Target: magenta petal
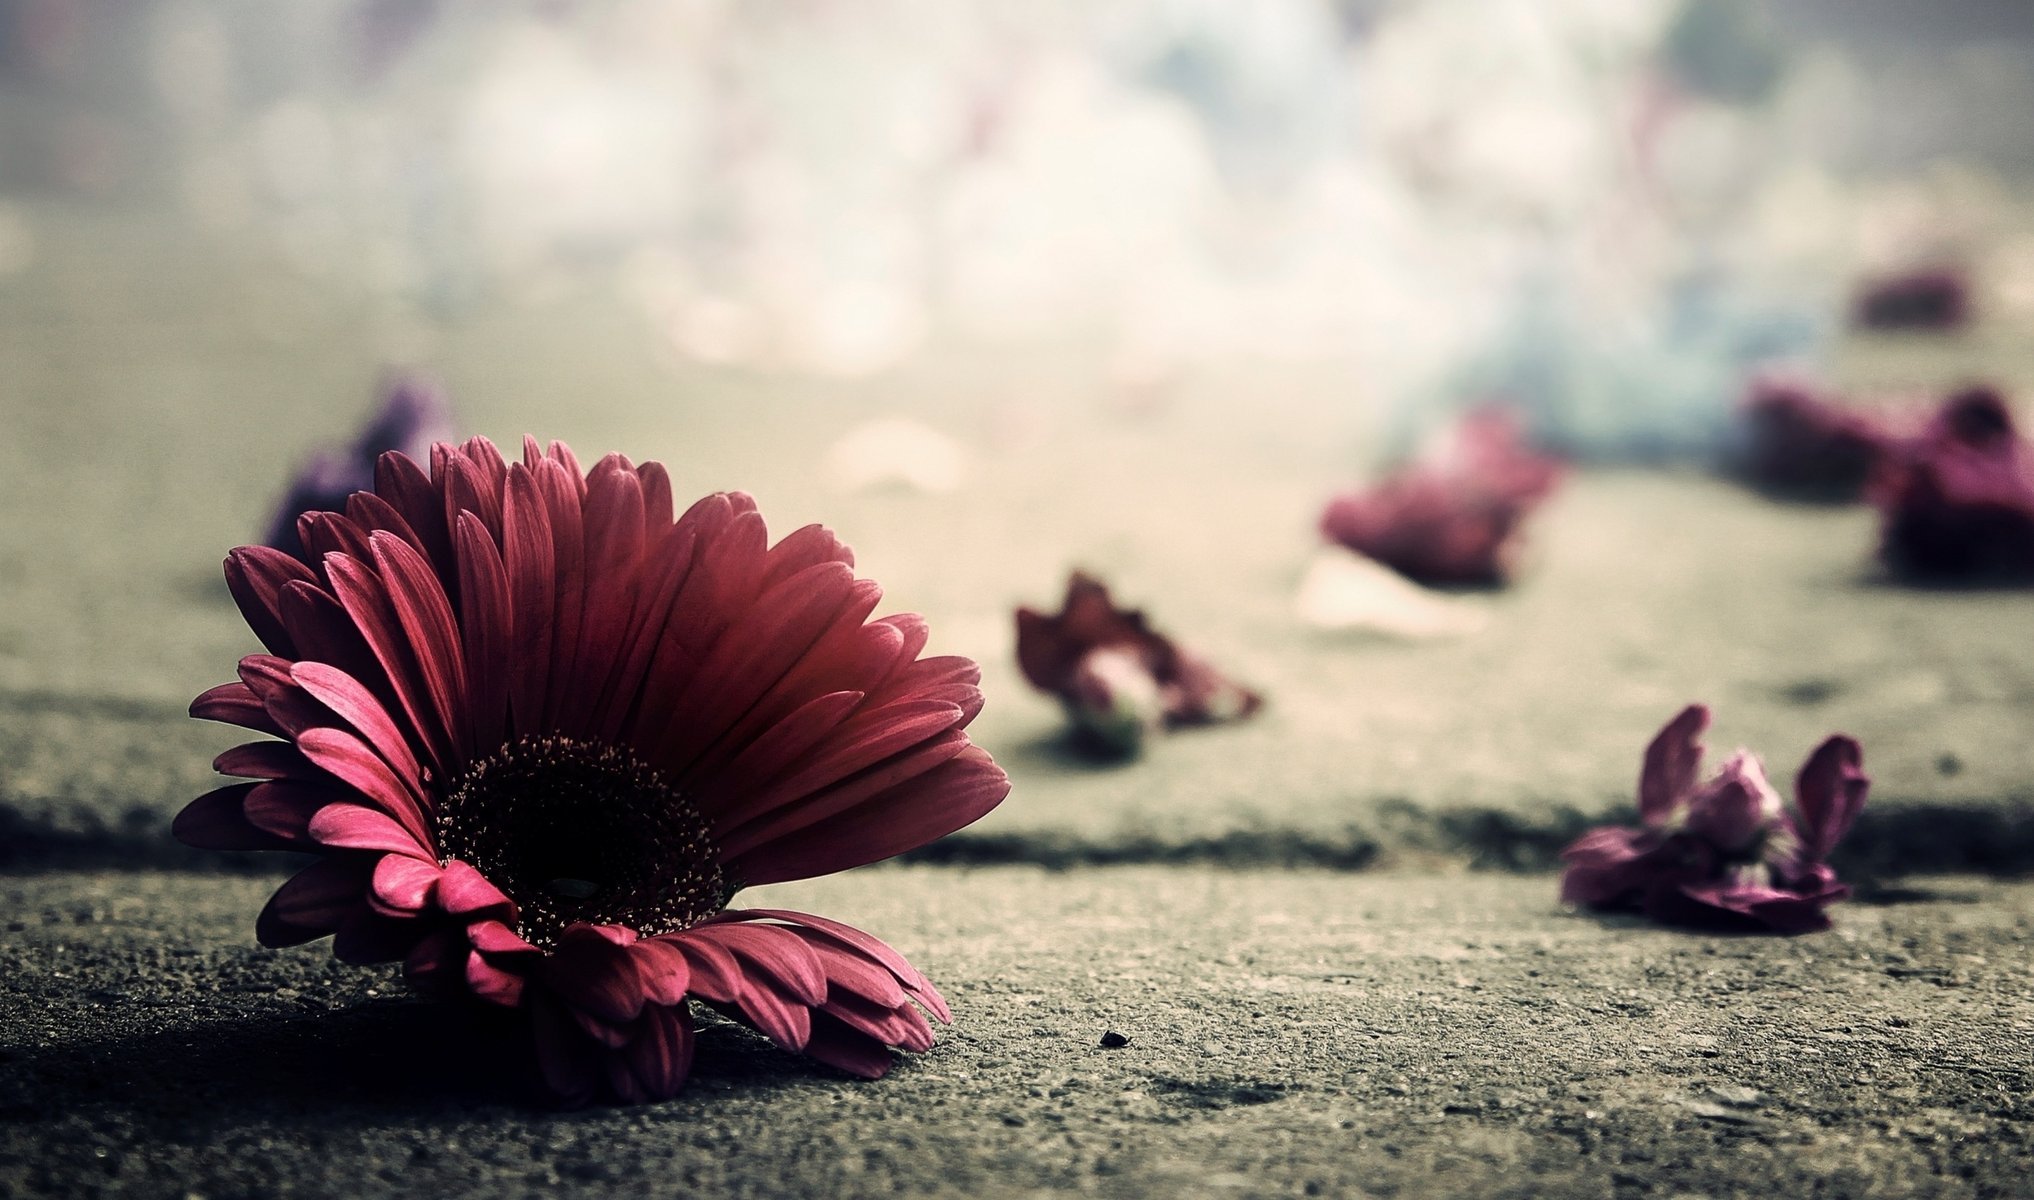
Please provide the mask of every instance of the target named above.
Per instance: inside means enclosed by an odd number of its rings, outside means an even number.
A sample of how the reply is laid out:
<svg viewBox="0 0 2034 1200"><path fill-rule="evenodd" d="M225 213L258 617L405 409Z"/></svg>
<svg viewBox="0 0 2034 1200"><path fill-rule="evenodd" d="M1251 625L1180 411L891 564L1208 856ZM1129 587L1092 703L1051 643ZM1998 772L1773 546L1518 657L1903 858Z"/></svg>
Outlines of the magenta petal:
<svg viewBox="0 0 2034 1200"><path fill-rule="evenodd" d="M371 856L333 855L318 860L284 883L272 896L257 921L257 938L263 946L282 947L313 940L337 930L353 914L363 910L374 861Z"/></svg>
<svg viewBox="0 0 2034 1200"><path fill-rule="evenodd" d="M237 746L222 753L214 760L213 769L220 774L255 779L271 780L296 778L308 779L317 777L317 771L293 745L285 742L256 742Z"/></svg>
<svg viewBox="0 0 2034 1200"><path fill-rule="evenodd" d="M1703 755L1700 737L1710 723L1710 711L1701 704L1691 704L1669 721L1647 747L1638 790L1640 819L1648 825L1659 825L1694 789Z"/></svg>
<svg viewBox="0 0 2034 1200"><path fill-rule="evenodd" d="M194 700L189 712L193 718L233 725L283 737L285 731L268 713L260 698L243 682L235 681L209 689Z"/></svg>
<svg viewBox="0 0 2034 1200"><path fill-rule="evenodd" d="M243 813L243 800L258 785L249 783L229 786L207 793L188 804L172 822L171 833L177 840L195 848L215 850L267 850L292 848L292 842L258 828Z"/></svg>
<svg viewBox="0 0 2034 1200"><path fill-rule="evenodd" d="M525 981L521 976L495 965L476 950L468 954L465 966L465 982L470 993L478 999L504 1007L515 1007L520 1004L525 990Z"/></svg>
<svg viewBox="0 0 2034 1200"><path fill-rule="evenodd" d="M284 586L295 581L316 582L316 578L304 564L283 551L264 546L238 548L225 561L225 575L233 598L256 635L271 652L283 657L294 657L296 648L282 622L280 614L280 596Z"/></svg>
<svg viewBox="0 0 2034 1200"><path fill-rule="evenodd" d="M430 902L442 871L435 863L422 861L399 854L389 854L381 859L373 872L371 895L378 907L392 915L414 914L422 911Z"/></svg>
<svg viewBox="0 0 2034 1200"><path fill-rule="evenodd" d="M796 911L771 909L748 909L728 912L720 920L775 920L800 929L823 935L885 969L943 1021L951 1022L952 1014L928 979L893 948L874 936L841 922Z"/></svg>
<svg viewBox="0 0 2034 1200"><path fill-rule="evenodd" d="M1862 748L1856 740L1844 735L1834 735L1818 746L1805 763L1797 779L1796 802L1800 813L1805 859L1821 862L1847 833L1866 800L1870 779L1862 770Z"/></svg>
<svg viewBox="0 0 2034 1200"><path fill-rule="evenodd" d="M623 1050L629 1072L639 1085L644 1099L650 1101L669 1099L681 1091L688 1076L693 1057L694 1037L691 1020L683 1006L653 1006L645 1010L634 1037Z"/></svg>
<svg viewBox="0 0 2034 1200"><path fill-rule="evenodd" d="M543 960L543 977L552 991L569 1004L605 1022L618 1025L635 1019L647 1001L647 990L633 954L627 948L617 946L587 926L577 924L564 931L552 953Z"/></svg>
<svg viewBox="0 0 2034 1200"><path fill-rule="evenodd" d="M537 948L517 934L504 923L498 920L479 920L467 927L467 937L472 947L481 952L496 957L542 954Z"/></svg>
<svg viewBox="0 0 2034 1200"><path fill-rule="evenodd" d="M409 832L383 812L358 805L340 803L321 808L311 821L309 830L313 839L325 845L350 849L381 851L405 855L422 860L435 861L435 856L417 842Z"/></svg>
<svg viewBox="0 0 2034 1200"><path fill-rule="evenodd" d="M802 1050L807 1056L848 1073L869 1079L881 1078L894 1063L894 1054L880 1042L851 1028L832 1014L821 1012L813 1015L811 1034Z"/></svg>
<svg viewBox="0 0 2034 1200"><path fill-rule="evenodd" d="M443 877L439 883L438 902L447 912L457 916L476 918L483 914L514 914L514 905L508 896L467 863L454 859L445 864Z"/></svg>

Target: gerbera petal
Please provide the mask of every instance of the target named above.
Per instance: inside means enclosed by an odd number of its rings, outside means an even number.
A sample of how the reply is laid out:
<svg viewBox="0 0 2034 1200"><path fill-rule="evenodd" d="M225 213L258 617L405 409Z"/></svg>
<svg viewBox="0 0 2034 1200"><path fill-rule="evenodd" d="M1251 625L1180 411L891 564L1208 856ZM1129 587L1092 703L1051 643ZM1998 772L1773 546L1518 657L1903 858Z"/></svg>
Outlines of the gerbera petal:
<svg viewBox="0 0 2034 1200"><path fill-rule="evenodd" d="M1663 727L1646 749L1638 793L1640 818L1647 825L1659 825L1694 789L1703 754L1700 738L1710 722L1710 711L1699 703L1685 708Z"/></svg>
<svg viewBox="0 0 2034 1200"><path fill-rule="evenodd" d="M368 744L352 734L333 727L307 729L298 736L297 745L310 761L351 787L398 823L416 845L427 847L435 844L430 832L430 822L420 796Z"/></svg>
<svg viewBox="0 0 2034 1200"><path fill-rule="evenodd" d="M391 915L409 915L423 911L430 903L437 884L443 873L436 863L420 860L399 854L387 854L376 865L371 882L370 897L377 907Z"/></svg>
<svg viewBox="0 0 2034 1200"><path fill-rule="evenodd" d="M293 582L283 590L282 615L299 647L299 661L326 664L350 676L374 694L391 696L386 678L365 638L336 598L318 586Z"/></svg>
<svg viewBox="0 0 2034 1200"><path fill-rule="evenodd" d="M1797 778L1796 804L1800 813L1805 858L1812 862L1821 862L1847 833L1866 800L1870 779L1862 770L1862 748L1856 740L1844 735L1834 735L1823 742L1810 756Z"/></svg>
<svg viewBox="0 0 2034 1200"><path fill-rule="evenodd" d="M843 780L830 782L820 790L798 793L777 785L754 801L760 814L729 830L716 829L716 839L728 861L748 855L758 847L848 813L881 796L881 807L899 819L909 819L901 809L916 806L903 803L902 785L933 770L967 750L970 744L964 733L949 731L917 743ZM738 818L746 814L745 810L730 815ZM906 849L925 843L913 842Z"/></svg>
<svg viewBox="0 0 2034 1200"><path fill-rule="evenodd" d="M659 462L648 462L636 469L644 495L644 526L646 538L653 539L661 535L673 525L675 507L671 480L667 470Z"/></svg>
<svg viewBox="0 0 2034 1200"><path fill-rule="evenodd" d="M694 1053L694 1035L690 1016L682 1006L654 1006L646 1008L632 1039L621 1052L630 1074L638 1085L641 1099L651 1101L667 1099L681 1091L688 1076Z"/></svg>
<svg viewBox="0 0 2034 1200"><path fill-rule="evenodd" d="M728 848L747 846L839 812L857 802L851 789L835 792L830 805L815 802L819 792L915 747L924 746L965 719L960 707L938 701L909 701L871 712L859 713L832 733L804 765L750 797L742 797L738 808L713 814L734 826L725 843ZM949 752L928 746L930 758L920 770L927 770L959 751L957 745ZM767 819L801 798L807 800L796 813ZM909 766L900 760L896 776L884 788L903 778Z"/></svg>
<svg viewBox="0 0 2034 1200"><path fill-rule="evenodd" d="M782 539L767 552L762 586L768 588L787 579L810 567L829 562L837 562L852 568L855 560L852 551L824 526L813 524L796 530Z"/></svg>
<svg viewBox="0 0 2034 1200"><path fill-rule="evenodd" d="M284 729L268 713L260 698L243 682L236 681L215 686L198 696L192 703L189 711L192 718L233 725L278 736L285 736Z"/></svg>
<svg viewBox="0 0 2034 1200"><path fill-rule="evenodd" d="M817 933L883 968L943 1021L951 1022L951 1013L928 979L897 951L876 937L854 927L831 919L791 910L765 909L746 909L729 913L723 919L763 919L779 921L806 933Z"/></svg>
<svg viewBox="0 0 2034 1200"><path fill-rule="evenodd" d="M428 549L406 518L391 505L373 492L359 492L347 500L346 518L362 531L363 541L376 532L387 532L403 540L421 555L428 554ZM363 556L352 549L347 549L357 557Z"/></svg>
<svg viewBox="0 0 2034 1200"><path fill-rule="evenodd" d="M635 1019L647 1001L647 987L630 948L615 945L589 926L577 925L567 929L541 965L546 986L572 1006L610 1024L621 1024Z"/></svg>
<svg viewBox="0 0 2034 1200"><path fill-rule="evenodd" d="M180 843L200 849L242 851L292 848L291 842L259 828L247 819L243 810L243 800L259 784L245 783L221 788L205 794L187 804L172 821L171 833Z"/></svg>
<svg viewBox="0 0 2034 1200"><path fill-rule="evenodd" d="M362 909L375 860L371 855L341 855L322 857L284 883L268 901L256 923L257 939L262 945L277 948L309 942L337 930L349 916Z"/></svg>
<svg viewBox="0 0 2034 1200"><path fill-rule="evenodd" d="M470 745L477 748L497 745L504 736L508 714L508 665L512 642L512 622L507 575L498 548L478 517L461 512L455 532L455 551L459 566L461 609L460 631L463 638L463 660L466 671L464 713Z"/></svg>
<svg viewBox="0 0 2034 1200"><path fill-rule="evenodd" d="M513 627L512 682L511 703L514 727L526 731L542 728L545 690L549 681L553 625L551 617L555 604L554 553L549 516L531 472L520 463L510 466L504 501L503 560L509 583Z"/></svg>
<svg viewBox="0 0 2034 1200"><path fill-rule="evenodd" d="M467 955L465 966L465 982L470 993L478 999L504 1007L516 1007L521 1001L525 988L524 977L493 964L477 949Z"/></svg>
<svg viewBox="0 0 2034 1200"><path fill-rule="evenodd" d="M411 739L402 732L382 701L358 680L335 667L315 662L298 662L291 667L291 676L306 692L357 731L361 741L385 763L422 806L425 797L420 768L411 749Z"/></svg>
<svg viewBox="0 0 2034 1200"><path fill-rule="evenodd" d="M294 657L296 648L280 617L280 597L283 587L294 581L315 582L316 578L304 564L286 552L265 546L236 548L225 560L224 569L229 591L253 632L272 653L285 657Z"/></svg>
<svg viewBox="0 0 2034 1200"><path fill-rule="evenodd" d="M475 922L467 927L467 936L474 949L494 957L532 955L539 955L543 952L522 938L501 921L483 920Z"/></svg>
<svg viewBox="0 0 2034 1200"><path fill-rule="evenodd" d="M242 744L221 753L213 762L213 769L220 774L255 779L312 778L317 771L295 746L286 742L268 741Z"/></svg>
<svg viewBox="0 0 2034 1200"><path fill-rule="evenodd" d="M811 1032L803 1051L807 1056L848 1073L868 1079L882 1078L894 1063L895 1057L889 1048L877 1040L850 1027L838 1018L827 1012L813 1014Z"/></svg>
<svg viewBox="0 0 2034 1200"><path fill-rule="evenodd" d="M445 732L455 755L461 755L466 736L465 723L461 718L465 669L455 619L443 585L433 569L409 544L384 531L371 538L385 593L406 636L437 728Z"/></svg>
<svg viewBox="0 0 2034 1200"><path fill-rule="evenodd" d="M242 807L244 815L254 826L293 844L311 841L309 825L316 813L325 806L346 800L345 791L324 783L289 780L278 780L257 785L247 795Z"/></svg>
<svg viewBox="0 0 2034 1200"><path fill-rule="evenodd" d="M368 556L367 531L348 517L336 512L313 511L303 513L297 520L298 537L311 561L317 568L320 583L329 583L329 571L324 560L332 554L341 554L363 559Z"/></svg>
<svg viewBox="0 0 2034 1200"><path fill-rule="evenodd" d="M447 778L456 776L453 739L432 696L432 685L417 662L417 652L406 634L389 586L366 564L348 555L328 555L326 565L336 596L362 632L388 679L410 724L422 742L437 773Z"/></svg>
<svg viewBox="0 0 2034 1200"><path fill-rule="evenodd" d="M348 849L382 851L435 861L435 857L428 848L399 823L382 811L355 804L340 803L324 806L312 817L309 828L312 838L323 845Z"/></svg>
<svg viewBox="0 0 2034 1200"><path fill-rule="evenodd" d="M438 902L449 914L475 919L484 914L501 914L512 920L516 909L512 900L482 874L463 861L453 859L444 865L444 874L438 886Z"/></svg>
<svg viewBox="0 0 2034 1200"><path fill-rule="evenodd" d="M549 521L553 552L551 581L553 594L550 676L553 686L547 689L543 720L552 728L570 732L579 730L582 714L580 700L565 684L574 679L586 588L583 515L580 499L582 482L551 458L538 463L533 475Z"/></svg>
<svg viewBox="0 0 2034 1200"><path fill-rule="evenodd" d="M808 1005L820 1004L826 997L827 982L819 960L809 946L792 931L781 926L761 923L730 921L709 921L689 931L690 936L716 942L730 949L742 965L744 976L764 973L777 982L788 996Z"/></svg>
<svg viewBox="0 0 2034 1200"><path fill-rule="evenodd" d="M803 760L809 752L833 734L861 704L866 695L858 691L839 691L816 697L782 719L745 746L731 761L710 774L694 775L691 785L694 794L700 797L702 810L725 810L733 797L753 793L757 786Z"/></svg>
<svg viewBox="0 0 2034 1200"><path fill-rule="evenodd" d="M868 803L727 858L728 869L751 886L811 877L877 861L923 846L981 818L1008 794L1011 782L985 751L968 745L955 756L884 795L881 804Z"/></svg>
<svg viewBox="0 0 2034 1200"><path fill-rule="evenodd" d="M454 551L458 549L458 524L462 516L471 515L492 538L499 536L502 516L500 482L466 450L450 453L444 458L443 499L443 518L452 534Z"/></svg>
<svg viewBox="0 0 2034 1200"><path fill-rule="evenodd" d="M445 523L442 501L430 478L418 463L399 451L389 451L376 461L374 492L394 508L408 524L421 543L426 557L443 572L451 568L449 538Z"/></svg>
<svg viewBox="0 0 2034 1200"><path fill-rule="evenodd" d="M691 977L690 965L682 949L660 938L643 938L631 948L647 995L652 1004L675 1005L682 1002L689 989Z"/></svg>

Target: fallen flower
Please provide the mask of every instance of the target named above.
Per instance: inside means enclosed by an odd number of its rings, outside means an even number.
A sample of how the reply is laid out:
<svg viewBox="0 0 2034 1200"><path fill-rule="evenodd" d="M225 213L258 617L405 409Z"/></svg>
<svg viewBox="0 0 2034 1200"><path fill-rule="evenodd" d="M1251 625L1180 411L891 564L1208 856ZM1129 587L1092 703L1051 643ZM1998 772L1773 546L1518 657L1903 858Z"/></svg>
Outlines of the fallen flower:
<svg viewBox="0 0 2034 1200"><path fill-rule="evenodd" d="M1516 418L1503 410L1485 409L1464 416L1446 443L1368 489L1336 497L1321 519L1321 530L1328 539L1382 563L1419 583L1443 586L1498 587L1511 580L1521 551L1523 519L1557 486L1563 470L1559 462L1530 450L1523 441Z"/></svg>
<svg viewBox="0 0 2034 1200"><path fill-rule="evenodd" d="M1762 375L1753 379L1740 408L1744 441L1740 469L1752 485L1771 494L1814 501L1849 502L1860 499L1870 479L1889 453L1898 435L1882 421L1849 407L1805 382L1784 376Z"/></svg>
<svg viewBox="0 0 2034 1200"><path fill-rule="evenodd" d="M1105 585L1080 571L1071 575L1060 613L1051 617L1025 606L1016 612L1017 660L1027 679L1040 690L1058 696L1077 729L1101 748L1118 754L1135 751L1149 731L1240 719L1256 712L1263 702L1260 695L1227 679L1208 664L1150 627L1142 611L1116 608Z"/></svg>
<svg viewBox="0 0 2034 1200"><path fill-rule="evenodd" d="M1854 314L1857 325L1868 329L1948 331L1967 325L1971 315L1970 284L1964 272L1954 268L1924 268L1867 282L1858 293Z"/></svg>
<svg viewBox="0 0 2034 1200"><path fill-rule="evenodd" d="M1872 484L1871 494L1882 515L1880 558L1896 576L1920 583L2034 583L2034 450L2018 433L2011 413L1997 390L1973 386L1948 399L1923 434L1900 445Z"/></svg>
<svg viewBox="0 0 2034 1200"><path fill-rule="evenodd" d="M1697 786L1704 749L1698 740L1709 724L1710 711L1700 704L1687 707L1666 725L1647 748L1638 790L1639 828L1605 826L1589 831L1562 852L1569 865L1562 882L1562 900L1602 910L1633 910L1666 923L1727 928L1766 928L1790 934L1828 928L1824 907L1849 895L1825 859L1848 831L1864 803L1869 783L1856 740L1833 734L1810 755L1797 778L1794 811L1787 812L1756 757L1740 749L1709 782Z"/></svg>
<svg viewBox="0 0 2034 1200"><path fill-rule="evenodd" d="M351 494L373 489L377 462L382 454L396 450L419 460L428 460L432 444L455 436L450 406L440 389L417 375L393 375L384 386L379 410L349 446L318 449L296 472L273 517L264 544L308 561L297 531L300 513L343 510Z"/></svg>
<svg viewBox="0 0 2034 1200"><path fill-rule="evenodd" d="M267 547L241 547L226 559L227 583L267 652L243 658L238 679L200 695L191 712L273 736L226 751L214 765L245 780L194 800L172 826L180 840L206 849L306 851L318 857L277 891L256 923L262 944L283 947L333 935L335 955L353 963L399 962L420 991L526 1011L543 1080L565 1101L663 1099L682 1088L692 1059L691 1000L706 1004L784 1046L864 1077L884 1074L894 1046L922 1051L933 1042L925 1011L951 1019L933 984L881 941L825 918L780 910L727 908L739 888L837 872L919 847L979 818L1005 797L1008 778L963 732L981 706L976 664L960 657L919 658L928 630L916 615L868 621L881 589L854 576L852 553L821 526L806 526L770 547L755 502L739 492L708 495L675 519L666 470L610 454L584 475L564 444L527 442L520 464L478 439L433 447L430 473L399 452L381 457L374 491L351 496L343 513L306 512L297 526L312 565Z"/></svg>

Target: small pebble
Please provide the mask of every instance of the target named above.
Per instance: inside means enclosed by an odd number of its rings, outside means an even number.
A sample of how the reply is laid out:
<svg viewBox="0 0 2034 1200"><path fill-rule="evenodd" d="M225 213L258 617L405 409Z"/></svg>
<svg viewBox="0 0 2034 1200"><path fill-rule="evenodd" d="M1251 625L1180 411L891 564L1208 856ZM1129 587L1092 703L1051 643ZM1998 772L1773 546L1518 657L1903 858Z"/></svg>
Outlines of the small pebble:
<svg viewBox="0 0 2034 1200"><path fill-rule="evenodd" d="M1129 1036L1110 1029L1100 1037L1100 1045L1105 1048L1120 1048L1128 1045L1131 1040Z"/></svg>

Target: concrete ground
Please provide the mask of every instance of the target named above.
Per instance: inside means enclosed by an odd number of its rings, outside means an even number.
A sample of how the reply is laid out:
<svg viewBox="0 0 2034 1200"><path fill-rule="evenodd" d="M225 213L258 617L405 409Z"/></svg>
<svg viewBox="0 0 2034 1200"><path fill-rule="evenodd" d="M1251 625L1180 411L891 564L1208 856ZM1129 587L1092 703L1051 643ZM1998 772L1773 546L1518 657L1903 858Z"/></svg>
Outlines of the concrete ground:
<svg viewBox="0 0 2034 1200"><path fill-rule="evenodd" d="M1093 356L973 355L850 385L700 371L661 362L638 316L590 283L431 320L146 221L38 212L39 263L0 286L0 954L0 1196L502 1193L951 1194L1801 1195L2024 1195L2030 1163L2030 927L2034 869L2034 605L2024 593L1905 591L1875 577L1869 512L1780 507L1698 473L1582 472L1536 524L1533 567L1473 638L1410 644L1307 633L1290 614L1320 501L1369 465L1380 420L1357 366L1197 373L1154 415L1112 405ZM252 644L217 580L218 557L260 530L291 463L313 443L347 435L384 360L437 365L471 429L513 442L524 430L669 463L683 490L751 489L779 534L814 519L838 528L896 608L927 613L938 649L980 657L990 704L974 730L1017 781L1005 807L912 865L797 886L771 899L860 923L903 949L945 987L960 1019L938 1048L877 1083L851 1082L720 1027L704 1035L693 1089L667 1106L554 1115L528 1101L516 1051L313 947L272 954L251 944L270 869L180 850L164 829L235 736L181 715ZM1753 744L1783 782L1818 738L1840 728L1864 741L1874 797L1840 865L1868 887L1831 933L1790 940L1697 937L1563 913L1548 866L1566 836L1629 803L1640 748L1660 722L1691 698L1717 707L1716 749ZM1161 624L1271 697L1259 721L1167 739L1137 763L1103 767L1067 752L1054 705L1024 688L1009 654L1010 607L1052 601L1073 564L1103 572ZM865 419L901 412L960 437L975 465L954 495L838 494L815 468L829 443ZM1924 385L1974 373L2034 386L2034 362L2008 330L1944 343L1865 343L1844 352L1846 377L1875 386Z"/></svg>
<svg viewBox="0 0 2034 1200"><path fill-rule="evenodd" d="M1561 912L1553 878L1537 875L917 868L886 868L767 891L770 899L851 920L890 939L940 982L958 1019L933 1050L868 1083L784 1055L732 1025L705 1030L690 1090L666 1105L555 1114L528 1102L513 1052L440 1009L406 998L397 979L336 964L314 946L274 953L252 947L248 922L273 880L167 873L57 873L0 880L12 925L0 953L0 1196L480 1195L1017 1196L1069 1190L1106 1196L2025 1196L2034 1143L2034 886L1941 877L1842 911L1836 931L1799 939L1698 936Z"/></svg>

